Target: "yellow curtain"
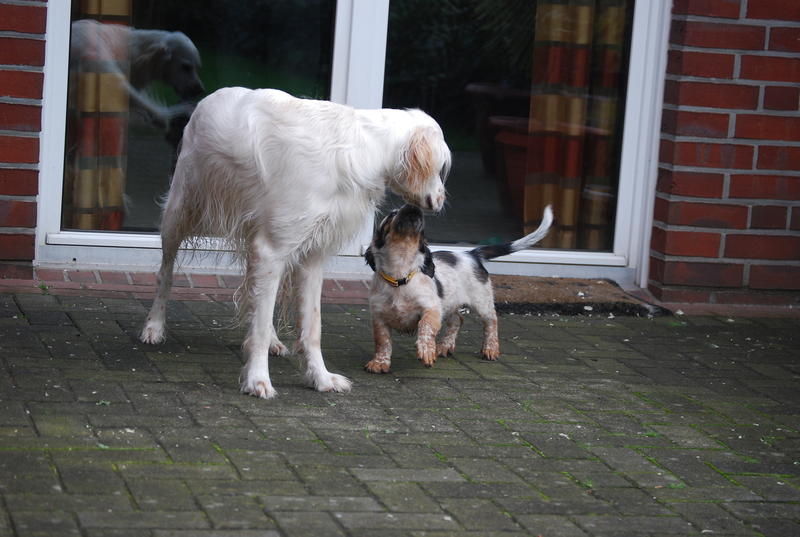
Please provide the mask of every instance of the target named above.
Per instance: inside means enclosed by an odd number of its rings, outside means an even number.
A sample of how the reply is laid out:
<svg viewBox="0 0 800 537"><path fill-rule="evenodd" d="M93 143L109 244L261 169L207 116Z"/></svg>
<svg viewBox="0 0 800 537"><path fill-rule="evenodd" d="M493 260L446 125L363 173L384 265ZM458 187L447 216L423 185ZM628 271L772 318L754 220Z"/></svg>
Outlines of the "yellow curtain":
<svg viewBox="0 0 800 537"><path fill-rule="evenodd" d="M529 233L538 225L544 207L548 204L554 205L557 223L542 245L548 248L583 248L595 250L609 250L611 246L617 177L617 155L621 131L617 110L621 92L620 73L627 20L625 0L540 0L537 5L533 54L532 93L529 116L523 217L525 232Z"/></svg>
<svg viewBox="0 0 800 537"><path fill-rule="evenodd" d="M128 74L129 32L113 32L114 38L109 44L109 35L99 27L88 27L75 58L71 58L70 87L68 98L68 119L63 218L62 223L65 228L92 230L121 230L124 217L124 195L127 160L127 140L129 109L128 95L117 73ZM85 0L73 9L73 21L86 18L95 20L103 24L130 25L131 0Z"/></svg>

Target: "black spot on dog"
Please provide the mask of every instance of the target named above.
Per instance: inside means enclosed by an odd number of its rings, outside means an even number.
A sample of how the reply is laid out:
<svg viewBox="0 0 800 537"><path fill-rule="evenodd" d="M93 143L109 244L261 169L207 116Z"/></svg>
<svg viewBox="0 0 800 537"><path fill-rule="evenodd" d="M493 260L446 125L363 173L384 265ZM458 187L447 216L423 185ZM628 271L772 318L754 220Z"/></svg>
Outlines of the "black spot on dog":
<svg viewBox="0 0 800 537"><path fill-rule="evenodd" d="M435 265L432 253L431 252L424 240L420 240L419 249L420 253L424 254L424 260L423 265L421 269L422 273L434 279L435 271Z"/></svg>
<svg viewBox="0 0 800 537"><path fill-rule="evenodd" d="M453 253L449 251L438 251L433 254L435 259L453 267L457 264L458 260L457 256Z"/></svg>
<svg viewBox="0 0 800 537"><path fill-rule="evenodd" d="M511 243L504 243L504 244L480 246L469 252L472 255L479 259L486 260L508 255L514 252Z"/></svg>
<svg viewBox="0 0 800 537"><path fill-rule="evenodd" d="M434 277L434 279L436 286L437 290L437 294L440 299L443 299L444 295L444 291L443 286L441 282L438 278Z"/></svg>
<svg viewBox="0 0 800 537"><path fill-rule="evenodd" d="M489 274L486 268L484 267L480 253L475 250L471 250L473 251L468 252L474 261L473 272L477 280L482 283L486 283L489 279Z"/></svg>

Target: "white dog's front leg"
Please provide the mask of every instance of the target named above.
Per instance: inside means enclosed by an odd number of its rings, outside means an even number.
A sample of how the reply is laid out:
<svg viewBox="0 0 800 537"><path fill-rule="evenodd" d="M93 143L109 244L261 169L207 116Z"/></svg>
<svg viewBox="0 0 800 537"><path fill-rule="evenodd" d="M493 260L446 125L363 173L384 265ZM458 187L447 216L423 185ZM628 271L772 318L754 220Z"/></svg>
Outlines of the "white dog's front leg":
<svg viewBox="0 0 800 537"><path fill-rule="evenodd" d="M298 283L298 324L300 331L298 343L306 363L305 377L310 386L319 391L331 391L342 392L351 390L351 381L342 375L330 373L325 366L321 350L321 298L323 274L322 262L313 262L309 260L306 265L297 269Z"/></svg>
<svg viewBox="0 0 800 537"><path fill-rule="evenodd" d="M255 282L254 295L252 302L253 311L248 334L244 345L247 361L240 375L241 391L248 394L266 399L274 397L277 393L271 383L268 365L268 360L271 344L277 339L274 333L273 320L276 299L283 273L283 264L269 255L270 251L264 241L254 240L255 256L248 265L247 270L251 272Z"/></svg>

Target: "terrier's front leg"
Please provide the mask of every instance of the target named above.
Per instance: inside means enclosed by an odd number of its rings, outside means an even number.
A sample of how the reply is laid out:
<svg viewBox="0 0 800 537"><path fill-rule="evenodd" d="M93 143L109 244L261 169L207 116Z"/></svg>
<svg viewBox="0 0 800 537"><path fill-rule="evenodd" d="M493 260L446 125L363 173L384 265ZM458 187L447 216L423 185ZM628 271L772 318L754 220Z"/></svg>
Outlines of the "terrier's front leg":
<svg viewBox="0 0 800 537"><path fill-rule="evenodd" d="M375 344L375 353L373 359L368 362L364 367L366 371L373 373L386 373L390 372L392 347L390 328L373 314L373 336Z"/></svg>
<svg viewBox="0 0 800 537"><path fill-rule="evenodd" d="M416 345L417 349L417 358L427 367L433 367L437 357L436 338L441 326L441 311L438 309L429 309L424 312L418 324Z"/></svg>

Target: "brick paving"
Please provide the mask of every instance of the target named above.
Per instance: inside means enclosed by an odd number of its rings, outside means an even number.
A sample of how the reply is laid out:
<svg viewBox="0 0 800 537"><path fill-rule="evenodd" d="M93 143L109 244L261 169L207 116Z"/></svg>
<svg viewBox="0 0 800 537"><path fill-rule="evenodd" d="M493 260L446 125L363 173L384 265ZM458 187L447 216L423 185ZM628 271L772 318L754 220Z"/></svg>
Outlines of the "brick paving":
<svg viewBox="0 0 800 537"><path fill-rule="evenodd" d="M501 315L502 357L496 364L479 360L480 326L468 317L455 357L440 360L432 370L414 360L412 337L396 337L392 374L372 376L360 369L373 348L365 306L340 304L358 291L332 282L323 316L323 346L329 366L355 381L350 394L320 394L302 386L296 358L271 358L271 372L279 397L267 402L237 393L243 329L232 326L231 286L219 279L187 280L188 290L200 283L217 292L175 294L169 305L169 339L163 346L145 346L135 339L149 301L126 287L136 283L97 273L80 281L64 277L62 286L0 293L0 536L227 537L329 536L647 536L704 535L785 537L800 534L800 324L799 320L680 316L651 318L594 316Z"/></svg>

